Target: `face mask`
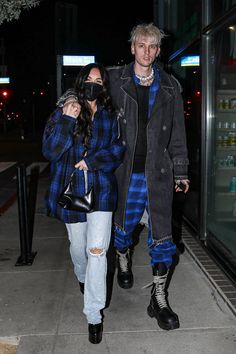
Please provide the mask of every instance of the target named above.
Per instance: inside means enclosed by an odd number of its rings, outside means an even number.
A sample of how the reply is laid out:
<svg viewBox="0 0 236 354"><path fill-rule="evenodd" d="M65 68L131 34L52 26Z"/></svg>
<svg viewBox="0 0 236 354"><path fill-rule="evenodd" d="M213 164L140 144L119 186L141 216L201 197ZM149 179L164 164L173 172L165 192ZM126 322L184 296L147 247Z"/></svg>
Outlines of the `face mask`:
<svg viewBox="0 0 236 354"><path fill-rule="evenodd" d="M85 82L84 87L85 87L84 96L88 101L92 101L96 99L97 99L98 95L102 92L103 88L103 86L94 82Z"/></svg>

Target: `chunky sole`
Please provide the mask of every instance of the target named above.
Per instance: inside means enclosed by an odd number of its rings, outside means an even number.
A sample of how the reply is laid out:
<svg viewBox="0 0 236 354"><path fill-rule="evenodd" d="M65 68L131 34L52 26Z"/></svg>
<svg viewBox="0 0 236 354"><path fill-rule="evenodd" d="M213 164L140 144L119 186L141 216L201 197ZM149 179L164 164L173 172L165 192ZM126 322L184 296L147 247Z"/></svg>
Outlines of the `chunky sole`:
<svg viewBox="0 0 236 354"><path fill-rule="evenodd" d="M127 284L120 282L118 278L117 279L118 284L121 288L125 289L129 289L133 287L133 285L134 281L132 279L132 282Z"/></svg>
<svg viewBox="0 0 236 354"><path fill-rule="evenodd" d="M94 344L98 344L102 341L103 327L102 325L100 328L101 329L96 331L91 331L90 333L90 327L88 331L89 331L89 338L88 338L90 343Z"/></svg>
<svg viewBox="0 0 236 354"><path fill-rule="evenodd" d="M158 316L156 314L152 306L150 304L147 309L147 314L152 318L156 318L158 324L161 329L168 330L172 330L176 329L180 327L179 321L177 320L173 321L172 323L168 323L162 322Z"/></svg>
<svg viewBox="0 0 236 354"><path fill-rule="evenodd" d="M96 335L96 337L92 336L89 336L89 342L93 344L99 344L102 340L102 336L97 337Z"/></svg>

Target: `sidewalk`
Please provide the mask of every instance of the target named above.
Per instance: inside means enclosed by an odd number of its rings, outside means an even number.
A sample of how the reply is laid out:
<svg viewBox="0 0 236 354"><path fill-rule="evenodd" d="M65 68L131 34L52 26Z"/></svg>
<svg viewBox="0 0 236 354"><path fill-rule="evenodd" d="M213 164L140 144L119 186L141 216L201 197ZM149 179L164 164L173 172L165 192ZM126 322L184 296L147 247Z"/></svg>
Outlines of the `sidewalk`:
<svg viewBox="0 0 236 354"><path fill-rule="evenodd" d="M43 198L48 181L46 177L41 177L38 189L33 245L32 251L38 251L32 266L15 267L15 263L19 255L19 235L17 203L13 204L0 218L0 342L8 341L17 344L17 354L141 354L232 354L236 352L236 319L225 303L219 296L205 275L187 251L180 258L172 279L169 290L169 301L174 310L179 314L180 329L172 331L163 331L157 325L156 320L149 318L146 311L150 298L150 289L140 289L152 280L148 254L145 241L147 230L143 231L133 257L133 268L135 281L133 289L125 290L118 287L115 275L113 286L113 292L109 308L104 311L104 331L102 344L94 345L88 342L87 325L85 317L82 312L83 298L74 274L69 255L68 243L64 225L60 222L44 215L44 207Z"/></svg>

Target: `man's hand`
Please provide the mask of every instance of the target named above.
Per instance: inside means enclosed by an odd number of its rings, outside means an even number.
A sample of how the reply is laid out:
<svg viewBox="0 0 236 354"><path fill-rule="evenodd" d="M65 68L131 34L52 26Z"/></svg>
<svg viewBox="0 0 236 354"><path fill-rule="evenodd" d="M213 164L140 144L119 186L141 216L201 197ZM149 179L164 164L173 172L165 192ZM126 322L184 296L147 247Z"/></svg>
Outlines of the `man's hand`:
<svg viewBox="0 0 236 354"><path fill-rule="evenodd" d="M186 179L182 180L176 180L175 183L176 183L175 186L175 191L178 192L182 192L187 193L189 189L189 183L190 181Z"/></svg>

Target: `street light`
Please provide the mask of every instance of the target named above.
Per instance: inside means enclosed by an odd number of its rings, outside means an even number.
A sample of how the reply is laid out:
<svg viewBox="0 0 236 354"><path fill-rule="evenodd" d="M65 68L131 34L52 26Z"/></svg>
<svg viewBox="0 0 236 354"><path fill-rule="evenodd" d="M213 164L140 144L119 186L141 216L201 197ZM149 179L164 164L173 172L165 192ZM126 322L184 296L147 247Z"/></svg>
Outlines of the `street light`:
<svg viewBox="0 0 236 354"><path fill-rule="evenodd" d="M7 99L9 95L9 91L5 90L2 90L1 93L2 98Z"/></svg>
<svg viewBox="0 0 236 354"><path fill-rule="evenodd" d="M6 102L9 95L9 91L7 90L2 90L1 93L1 97L2 97L4 101L3 108L3 129L5 135L7 132L7 124L6 109Z"/></svg>

